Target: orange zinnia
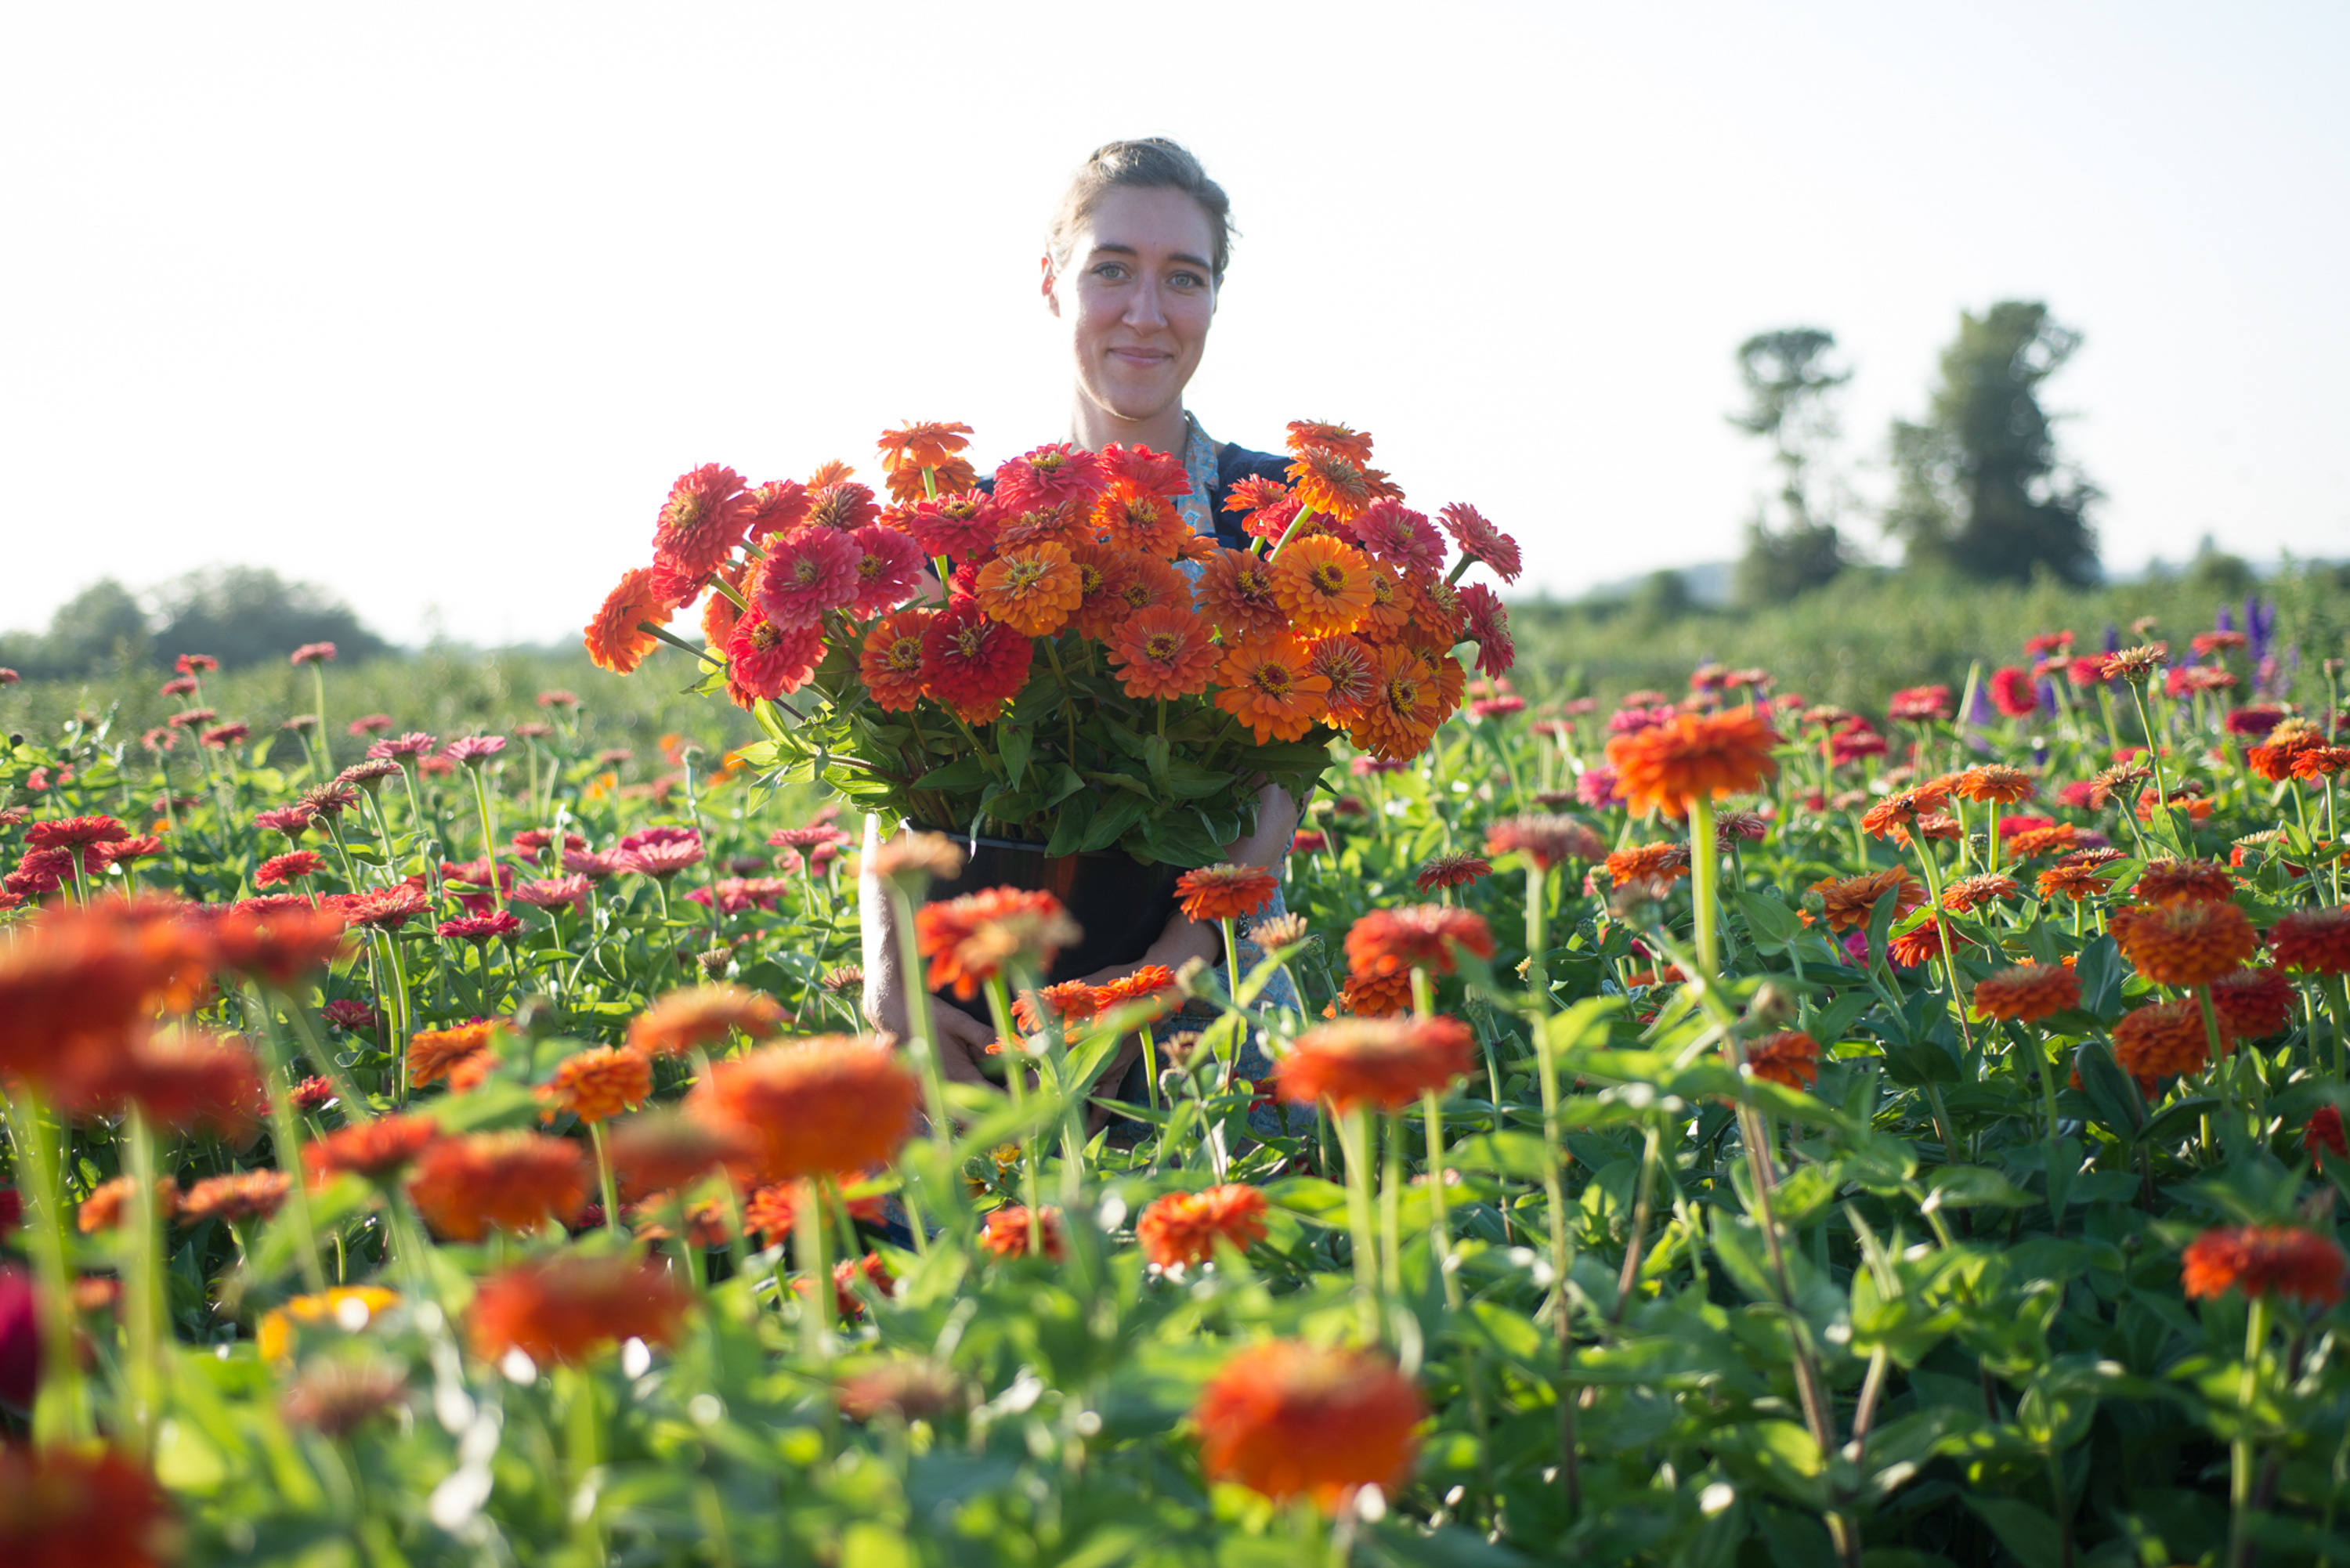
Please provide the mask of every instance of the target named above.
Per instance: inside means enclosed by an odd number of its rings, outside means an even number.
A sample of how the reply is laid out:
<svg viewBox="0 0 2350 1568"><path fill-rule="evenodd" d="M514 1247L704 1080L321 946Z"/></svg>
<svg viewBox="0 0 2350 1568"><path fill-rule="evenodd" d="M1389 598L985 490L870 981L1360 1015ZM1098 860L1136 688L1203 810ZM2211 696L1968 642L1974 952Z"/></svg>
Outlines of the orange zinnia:
<svg viewBox="0 0 2350 1568"><path fill-rule="evenodd" d="M1896 867L1881 872L1848 878L1827 878L1811 885L1811 890L1820 892L1825 904L1822 916L1834 932L1867 926L1877 900L1890 889L1898 892L1892 913L1898 918L1921 905L1926 892L1906 867Z"/></svg>
<svg viewBox="0 0 2350 1568"><path fill-rule="evenodd" d="M2080 1004L2081 992L2075 971L2060 965L2027 964L2008 969L1984 978L1976 985L1972 1000L1977 1017L2033 1023Z"/></svg>
<svg viewBox="0 0 2350 1568"><path fill-rule="evenodd" d="M1109 660L1120 670L1119 681L1127 694L1139 700L1181 698L1205 691L1222 656L1211 639L1207 624L1189 610L1168 604L1134 614L1117 629L1109 644Z"/></svg>
<svg viewBox="0 0 2350 1568"><path fill-rule="evenodd" d="M1455 1018L1440 1017L1357 1018L1315 1026L1301 1033L1274 1068L1278 1095L1286 1101L1307 1104L1325 1099L1341 1113L1367 1106L1391 1112L1417 1103L1424 1093L1440 1092L1473 1065L1473 1038L1468 1026Z"/></svg>
<svg viewBox="0 0 2350 1568"><path fill-rule="evenodd" d="M1126 575L1117 592L1131 614L1160 605L1172 605L1186 608L1193 607L1193 592L1191 579L1163 560L1127 551L1121 555Z"/></svg>
<svg viewBox="0 0 2350 1568"><path fill-rule="evenodd" d="M644 1102L653 1091L650 1058L639 1051L624 1047L598 1046L575 1053L558 1064L553 1081L540 1089L539 1096L590 1125L606 1121Z"/></svg>
<svg viewBox="0 0 2350 1568"><path fill-rule="evenodd" d="M2099 875L2099 863L2067 861L2057 864L2042 872L2036 881L2037 889L2044 899L2063 896L2077 902L2108 891L2110 880Z"/></svg>
<svg viewBox="0 0 2350 1568"><path fill-rule="evenodd" d="M1319 421L1292 421L1287 427L1286 445L1294 456L1317 451L1340 456L1358 465L1368 465L1372 456L1372 438L1368 431L1357 431L1342 424Z"/></svg>
<svg viewBox="0 0 2350 1568"><path fill-rule="evenodd" d="M2009 853L2020 859L2071 850L2078 841L2079 830L2070 823L2059 823L2046 826L2028 829L2012 836L2002 835L2002 841Z"/></svg>
<svg viewBox="0 0 2350 1568"><path fill-rule="evenodd" d="M1450 974L1455 970L1454 945L1485 961L1493 957L1497 948L1484 918L1471 910L1440 905L1419 905L1371 911L1354 921L1344 942L1350 971L1373 976L1388 975L1423 967L1435 974Z"/></svg>
<svg viewBox="0 0 2350 1568"><path fill-rule="evenodd" d="M1450 659L1436 659L1433 669L1423 652L1405 645L1393 644L1374 649L1377 662L1372 691L1362 701L1349 729L1349 738L1358 747L1391 760L1407 760L1423 751L1449 711L1440 674L1448 667L1457 678L1461 671Z"/></svg>
<svg viewBox="0 0 2350 1568"><path fill-rule="evenodd" d="M1689 857L1687 845L1671 842L1658 842L1608 853L1603 865L1616 888L1637 881L1670 881L1689 875Z"/></svg>
<svg viewBox="0 0 2350 1568"><path fill-rule="evenodd" d="M1166 494L1120 478L1095 499L1091 521L1114 547L1162 558L1174 555L1191 532Z"/></svg>
<svg viewBox="0 0 2350 1568"><path fill-rule="evenodd" d="M1799 1031L1775 1033L1749 1043L1745 1048L1747 1064L1752 1076L1799 1091L1809 1090L1816 1081L1820 1048L1810 1034Z"/></svg>
<svg viewBox="0 0 2350 1568"><path fill-rule="evenodd" d="M1385 473L1327 449L1308 448L1298 453L1287 471L1297 498L1310 510L1345 521L1351 518L1378 500L1399 496Z"/></svg>
<svg viewBox="0 0 2350 1568"><path fill-rule="evenodd" d="M1185 871L1175 886L1180 909L1190 919L1205 923L1246 916L1263 907L1280 888L1279 875L1263 867L1226 863Z"/></svg>
<svg viewBox="0 0 2350 1568"><path fill-rule="evenodd" d="M1058 630L1075 612L1083 597L1082 576L1065 545L1048 542L1010 550L987 564L977 576L974 597L991 618L1030 637L1050 636Z"/></svg>
<svg viewBox="0 0 2350 1568"><path fill-rule="evenodd" d="M1040 974L1049 971L1057 951L1076 942L1083 933L1051 892L998 888L926 905L916 913L918 946L930 963L930 983L934 987L952 985L958 997L969 999L1017 957Z"/></svg>
<svg viewBox="0 0 2350 1568"><path fill-rule="evenodd" d="M304 1147L303 1155L314 1186L340 1174L354 1173L378 1184L386 1184L443 1136L439 1124L422 1116L390 1115L340 1129Z"/></svg>
<svg viewBox="0 0 2350 1568"><path fill-rule="evenodd" d="M2183 988L2205 985L2241 968L2258 950L2259 939L2244 911L2233 903L2189 902L2150 907L2136 906L2115 910L2109 923L2111 933L2134 967L2155 983Z"/></svg>
<svg viewBox="0 0 2350 1568"><path fill-rule="evenodd" d="M408 1057L411 1087L421 1087L447 1078L457 1090L476 1086L496 1061L492 1039L503 1025L497 1020L481 1020L443 1029L418 1031L409 1042Z"/></svg>
<svg viewBox="0 0 2350 1568"><path fill-rule="evenodd" d="M1616 768L1628 810L1638 815L1655 809L1674 819L1686 815L1690 802L1701 797L1718 798L1753 791L1778 771L1771 752L1780 740L1765 718L1751 708L1742 707L1717 712L1686 712L1643 730L1613 737L1607 747L1607 761Z"/></svg>
<svg viewBox="0 0 2350 1568"><path fill-rule="evenodd" d="M682 1055L697 1045L707 1045L725 1039L738 1029L755 1041L775 1033L785 1016L781 1005L770 995L733 984L712 983L673 991L658 999L631 1023L627 1042L630 1048L650 1055Z"/></svg>
<svg viewBox="0 0 2350 1568"><path fill-rule="evenodd" d="M1341 635L1315 640L1307 646L1308 667L1330 683L1325 697L1333 724L1352 725L1360 720L1365 706L1378 692L1378 658L1370 647L1354 635Z"/></svg>
<svg viewBox="0 0 2350 1568"><path fill-rule="evenodd" d="M2146 1006L2125 1014L2112 1029L2116 1060L2135 1077L2149 1079L2201 1070L2210 1061L2210 1033L2196 1002L2186 1001ZM2228 1038L2222 1020L2222 1043Z"/></svg>
<svg viewBox="0 0 2350 1568"><path fill-rule="evenodd" d="M633 1200L650 1193L684 1187L742 1152L741 1142L733 1134L670 1111L659 1111L619 1119L608 1130L608 1151L623 1199Z"/></svg>
<svg viewBox="0 0 2350 1568"><path fill-rule="evenodd" d="M599 668L622 676L632 672L660 639L640 628L640 623L667 624L673 607L655 587L655 571L639 567L627 571L584 629L584 643L592 661Z"/></svg>
<svg viewBox="0 0 2350 1568"><path fill-rule="evenodd" d="M1044 1030L1049 1021L1057 1019L1066 1024L1081 1023L1095 1016L1104 1005L1102 991L1083 981L1071 981L1035 991L1024 991L1014 1001L1014 1018L1022 1029L1034 1032Z"/></svg>
<svg viewBox="0 0 2350 1568"><path fill-rule="evenodd" d="M884 472L893 473L901 469L920 470L944 466L968 447L972 428L960 422L911 422L903 428L882 431L878 442Z"/></svg>
<svg viewBox="0 0 2350 1568"><path fill-rule="evenodd" d="M2159 858L2147 864L2134 888L2135 895L2143 905L2164 905L2189 902L2226 902L2233 897L2235 884L2227 868L2213 862Z"/></svg>
<svg viewBox="0 0 2350 1568"><path fill-rule="evenodd" d="M576 1213L588 1196L592 1182L589 1164L577 1143L524 1130L450 1137L433 1144L421 1155L408 1189L419 1210L438 1233L461 1241L480 1241L493 1227L515 1232L533 1231L551 1216L559 1221Z"/></svg>
<svg viewBox="0 0 2350 1568"><path fill-rule="evenodd" d="M1297 1340L1274 1340L1239 1351L1205 1386L1191 1417L1200 1436L1202 1469L1211 1480L1235 1481L1279 1502L1303 1495L1333 1512L1359 1488L1375 1485L1392 1490L1409 1476L1419 1449L1415 1431L1427 1411L1413 1384L1385 1360L1347 1348L1321 1349Z"/></svg>
<svg viewBox="0 0 2350 1568"><path fill-rule="evenodd" d="M1980 905L1992 900L2015 897L2021 893L2021 886L2009 877L1999 873L1984 873L1956 879L1945 888L1942 899L1944 909L1956 913L1967 913Z"/></svg>
<svg viewBox="0 0 2350 1568"><path fill-rule="evenodd" d="M1292 632L1307 638L1352 632L1367 615L1372 595L1368 560L1356 548L1332 536L1319 535L1293 539L1282 548L1271 566L1271 591L1288 616Z"/></svg>
<svg viewBox="0 0 2350 1568"><path fill-rule="evenodd" d="M182 1224L192 1225L209 1220L231 1221L255 1218L266 1219L274 1217L290 1192L290 1179L281 1171L262 1170L233 1173L201 1179L179 1197L178 1214Z"/></svg>
<svg viewBox="0 0 2350 1568"><path fill-rule="evenodd" d="M493 1361L517 1348L539 1363L578 1363L600 1347L632 1338L666 1345L692 1303L692 1294L659 1264L621 1255L597 1257L566 1255L514 1267L485 1281L470 1309L472 1343L477 1354Z"/></svg>
<svg viewBox="0 0 2350 1568"><path fill-rule="evenodd" d="M1217 677L1216 705L1244 722L1258 743L1300 740L1326 713L1328 679L1313 671L1302 647L1288 636L1274 636L1238 646L1227 651Z"/></svg>
<svg viewBox="0 0 2350 1568"><path fill-rule="evenodd" d="M2001 764L1982 764L1969 769L1960 774L1955 792L1972 801L2012 805L2029 798L2034 791L2031 776L2021 769Z"/></svg>
<svg viewBox="0 0 2350 1568"><path fill-rule="evenodd" d="M1148 1262L1165 1270L1212 1261L1219 1240L1243 1252L1266 1237L1266 1199L1257 1188L1243 1183L1226 1183L1195 1194L1170 1193L1145 1208L1136 1225L1137 1239Z"/></svg>
<svg viewBox="0 0 2350 1568"><path fill-rule="evenodd" d="M688 1113L742 1141L748 1153L737 1163L743 1173L764 1183L862 1170L886 1165L911 1130L920 1090L916 1077L887 1045L868 1036L823 1036L771 1046L719 1065L688 1097Z"/></svg>
<svg viewBox="0 0 2350 1568"><path fill-rule="evenodd" d="M1025 1206L1009 1205L988 1213L979 1240L980 1247L993 1257L1005 1259L1033 1255L1029 1210ZM1066 1259L1066 1243L1062 1230L1060 1210L1047 1206L1038 1210L1037 1217L1042 1255L1055 1263Z"/></svg>
<svg viewBox="0 0 2350 1568"><path fill-rule="evenodd" d="M1071 622L1083 637L1104 641L1138 607L1128 603L1124 593L1136 576L1138 562L1148 559L1094 542L1082 542L1067 546L1073 563L1078 571L1081 598Z"/></svg>
<svg viewBox="0 0 2350 1568"><path fill-rule="evenodd" d="M1231 641L1238 642L1258 635L1284 629L1289 619L1275 592L1273 566L1261 556L1222 547L1204 566L1196 587L1200 612Z"/></svg>
<svg viewBox="0 0 2350 1568"><path fill-rule="evenodd" d="M2237 1288L2249 1297L2280 1295L2307 1305L2332 1307L2344 1298L2345 1255L2339 1245L2327 1236L2293 1227L2250 1226L2208 1230L2187 1248L2182 1260L2185 1293L2191 1298L2212 1298Z"/></svg>
<svg viewBox="0 0 2350 1568"><path fill-rule="evenodd" d="M878 621L868 634L860 654L859 674L877 706L887 711L910 711L923 695L922 636L935 612L918 608L898 611Z"/></svg>
<svg viewBox="0 0 2350 1568"><path fill-rule="evenodd" d="M1410 1012L1413 1002L1409 971L1406 971L1388 975L1373 976L1352 973L1346 975L1336 1006L1344 1008L1347 1013L1363 1018L1388 1018ZM1335 1009L1324 1015L1335 1016Z"/></svg>

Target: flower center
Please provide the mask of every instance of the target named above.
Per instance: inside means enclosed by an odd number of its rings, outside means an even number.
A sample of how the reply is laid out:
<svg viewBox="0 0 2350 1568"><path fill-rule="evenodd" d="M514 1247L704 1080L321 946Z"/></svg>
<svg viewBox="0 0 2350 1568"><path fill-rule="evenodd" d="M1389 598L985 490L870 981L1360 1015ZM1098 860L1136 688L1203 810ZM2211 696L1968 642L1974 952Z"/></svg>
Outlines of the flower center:
<svg viewBox="0 0 2350 1568"><path fill-rule="evenodd" d="M1260 691L1276 698L1286 698L1291 692L1294 683L1292 672L1284 666L1278 663L1270 662L1259 666L1251 677L1252 682Z"/></svg>
<svg viewBox="0 0 2350 1568"><path fill-rule="evenodd" d="M1174 659L1180 648L1182 639L1175 633L1162 631L1149 636L1143 646L1146 658L1158 662L1168 662Z"/></svg>
<svg viewBox="0 0 2350 1568"><path fill-rule="evenodd" d="M1326 596L1336 597L1343 594L1347 585L1347 576L1341 566L1331 563L1325 563L1311 569L1308 575L1309 581L1315 589Z"/></svg>
<svg viewBox="0 0 2350 1568"><path fill-rule="evenodd" d="M891 645L885 655L884 663L890 671L899 674L912 674L919 670L921 655L920 639L913 637L901 637Z"/></svg>
<svg viewBox="0 0 2350 1568"><path fill-rule="evenodd" d="M817 564L813 558L803 557L795 563L793 570L794 582L800 587L811 587L820 579L820 570Z"/></svg>
<svg viewBox="0 0 2350 1568"><path fill-rule="evenodd" d="M1006 590L1014 593L1024 592L1044 578L1050 571L1049 564L1042 560L1016 560L1009 564L1005 583Z"/></svg>
<svg viewBox="0 0 2350 1568"><path fill-rule="evenodd" d="M781 632L771 623L763 621L754 628L750 639L754 648L760 652L769 651L782 642Z"/></svg>

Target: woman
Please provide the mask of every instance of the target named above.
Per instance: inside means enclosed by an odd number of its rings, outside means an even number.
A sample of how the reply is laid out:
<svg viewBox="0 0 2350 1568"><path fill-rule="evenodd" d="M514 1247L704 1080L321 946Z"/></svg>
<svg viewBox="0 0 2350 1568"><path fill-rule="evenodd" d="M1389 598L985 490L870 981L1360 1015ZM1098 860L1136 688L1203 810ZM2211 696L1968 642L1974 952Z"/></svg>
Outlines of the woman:
<svg viewBox="0 0 2350 1568"><path fill-rule="evenodd" d="M1249 476L1282 477L1287 459L1211 441L1183 403L1183 392L1202 358L1230 250L1229 199L1187 150L1156 137L1097 149L1073 181L1052 223L1042 265L1042 297L1070 343L1076 374L1070 440L1093 452L1115 442L1184 456L1193 488L1180 510L1196 533L1215 533L1226 545L1243 549L1249 541L1222 503L1232 486ZM877 1026L905 1034L908 995L884 896L869 877L860 887L867 1014ZM1225 851L1236 862L1278 868L1296 828L1299 809L1284 792L1268 784L1260 794L1254 830ZM1141 960L1085 977L1100 985L1146 962L1177 968L1191 959L1218 959L1222 946L1216 928L1196 924L1170 906L1163 931ZM935 1009L942 1064L951 1078L980 1081L979 1060L995 1030L971 1012L941 1001ZM1104 1080L1118 1083L1139 1046L1131 1043ZM867 850L878 845L873 819L868 818Z"/></svg>

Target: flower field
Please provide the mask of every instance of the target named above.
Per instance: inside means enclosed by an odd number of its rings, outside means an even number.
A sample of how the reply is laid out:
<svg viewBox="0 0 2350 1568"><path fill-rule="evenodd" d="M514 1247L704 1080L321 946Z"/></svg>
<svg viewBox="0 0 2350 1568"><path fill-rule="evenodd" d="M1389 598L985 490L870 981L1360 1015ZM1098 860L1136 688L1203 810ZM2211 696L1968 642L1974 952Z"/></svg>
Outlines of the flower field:
<svg viewBox="0 0 2350 1568"><path fill-rule="evenodd" d="M1408 762L1340 745L1279 879L1288 915L1259 920L1268 878L1197 875L1197 911L1257 940L1264 961L1035 992L1067 920L1033 899L922 901L961 862L951 840L908 835L874 857L914 961L1003 1022L999 1085L949 1082L919 1008L909 1041L862 1034L853 816L682 744L655 780L625 784L565 692L451 735L362 722L369 758L338 768L321 731L210 708L203 659L186 660L152 747L89 726L26 737L0 763L0 1073L7 1075L8 1196L0 1197L0 1562L1112 1563L2150 1563L2350 1561L2350 1376L2339 1366L2349 916L2343 913L2332 670L2271 701L2238 632L2097 653L2048 638L1970 691L1917 689L1863 716L1717 666L1607 708L1491 680ZM1145 1037L1143 1099L1102 1112L1115 1047ZM311 712L348 714L328 652L307 650ZM1274 1062L1263 1083L1234 1071L1251 1033ZM1284 975L1303 1008L1261 1003Z"/></svg>

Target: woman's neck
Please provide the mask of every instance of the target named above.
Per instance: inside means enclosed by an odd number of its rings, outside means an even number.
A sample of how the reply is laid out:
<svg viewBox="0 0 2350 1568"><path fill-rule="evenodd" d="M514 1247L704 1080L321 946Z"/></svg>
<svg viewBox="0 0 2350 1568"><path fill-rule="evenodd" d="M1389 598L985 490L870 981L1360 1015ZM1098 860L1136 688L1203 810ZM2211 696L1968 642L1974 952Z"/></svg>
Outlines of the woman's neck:
<svg viewBox="0 0 2350 1568"><path fill-rule="evenodd" d="M1098 452L1113 441L1129 448L1141 445L1158 452L1182 456L1188 439L1188 421L1180 402L1145 421L1128 421L1081 395L1075 400L1070 439L1083 450Z"/></svg>

